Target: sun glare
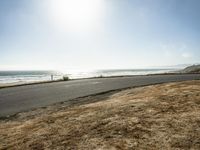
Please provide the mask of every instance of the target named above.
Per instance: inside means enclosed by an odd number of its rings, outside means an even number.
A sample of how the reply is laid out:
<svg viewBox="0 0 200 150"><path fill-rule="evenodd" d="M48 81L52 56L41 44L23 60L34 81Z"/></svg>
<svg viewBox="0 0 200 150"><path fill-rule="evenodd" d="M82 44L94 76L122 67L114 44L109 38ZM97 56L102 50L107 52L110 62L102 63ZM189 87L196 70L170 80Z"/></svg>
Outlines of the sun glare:
<svg viewBox="0 0 200 150"><path fill-rule="evenodd" d="M67 31L78 31L89 30L95 28L98 24L101 17L103 13L102 9L103 7L103 0L51 0L50 3L50 15L53 20L53 22L59 29Z"/></svg>

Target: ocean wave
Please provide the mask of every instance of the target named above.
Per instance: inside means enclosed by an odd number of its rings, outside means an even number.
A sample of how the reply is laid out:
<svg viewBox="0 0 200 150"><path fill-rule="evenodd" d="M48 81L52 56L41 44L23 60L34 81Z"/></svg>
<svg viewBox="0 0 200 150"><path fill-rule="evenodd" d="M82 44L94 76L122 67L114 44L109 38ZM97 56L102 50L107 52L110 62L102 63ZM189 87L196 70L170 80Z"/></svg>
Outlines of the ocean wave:
<svg viewBox="0 0 200 150"><path fill-rule="evenodd" d="M149 74L164 73L174 71L173 69L130 69L118 69L120 70L115 69L111 69L109 70L102 70L82 71L72 71L65 74L59 72L53 71L0 71L0 84L3 83L3 84L10 83L26 82L27 83L31 82L46 81L50 81L51 79L51 75L53 75L53 79L56 80L62 79L63 75L67 75L70 79L87 78L103 76L107 77L112 76L117 76L136 75L144 75Z"/></svg>

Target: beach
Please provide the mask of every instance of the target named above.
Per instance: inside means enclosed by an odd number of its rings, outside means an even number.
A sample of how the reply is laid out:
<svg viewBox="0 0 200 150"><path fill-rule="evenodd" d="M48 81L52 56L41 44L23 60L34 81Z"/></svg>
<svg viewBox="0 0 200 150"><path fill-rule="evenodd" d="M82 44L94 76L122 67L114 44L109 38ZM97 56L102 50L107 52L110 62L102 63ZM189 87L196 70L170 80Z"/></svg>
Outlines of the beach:
<svg viewBox="0 0 200 150"><path fill-rule="evenodd" d="M194 80L196 81L189 81L161 84L128 89L120 91L115 91L88 97L79 98L79 103L70 106L64 103L36 109L31 111L20 113L12 117L0 120L0 149L132 149L200 149L200 116L200 81Z"/></svg>

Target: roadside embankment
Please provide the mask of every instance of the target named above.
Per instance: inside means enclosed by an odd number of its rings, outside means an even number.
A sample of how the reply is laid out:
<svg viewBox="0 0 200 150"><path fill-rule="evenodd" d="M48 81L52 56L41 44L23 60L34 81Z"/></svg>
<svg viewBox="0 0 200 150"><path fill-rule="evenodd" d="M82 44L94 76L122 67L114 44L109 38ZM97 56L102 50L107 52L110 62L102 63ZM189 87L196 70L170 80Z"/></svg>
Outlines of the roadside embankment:
<svg viewBox="0 0 200 150"><path fill-rule="evenodd" d="M74 105L70 107L66 106L65 103L55 105L44 108L36 109L32 111L21 113L11 118L5 119L0 121L0 149L85 149L128 149L132 148L137 149L200 149L200 81L187 81L183 82L169 83L124 90L119 92L114 92L81 98L81 104Z"/></svg>

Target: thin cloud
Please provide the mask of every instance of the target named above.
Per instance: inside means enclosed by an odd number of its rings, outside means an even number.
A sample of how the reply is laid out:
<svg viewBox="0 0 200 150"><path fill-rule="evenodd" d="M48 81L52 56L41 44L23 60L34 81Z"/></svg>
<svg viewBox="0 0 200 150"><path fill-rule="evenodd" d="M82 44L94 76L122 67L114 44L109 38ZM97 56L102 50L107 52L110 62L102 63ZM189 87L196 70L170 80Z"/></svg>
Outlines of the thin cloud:
<svg viewBox="0 0 200 150"><path fill-rule="evenodd" d="M184 54L183 52L181 56L184 58L191 58L192 56L192 54L185 52Z"/></svg>

